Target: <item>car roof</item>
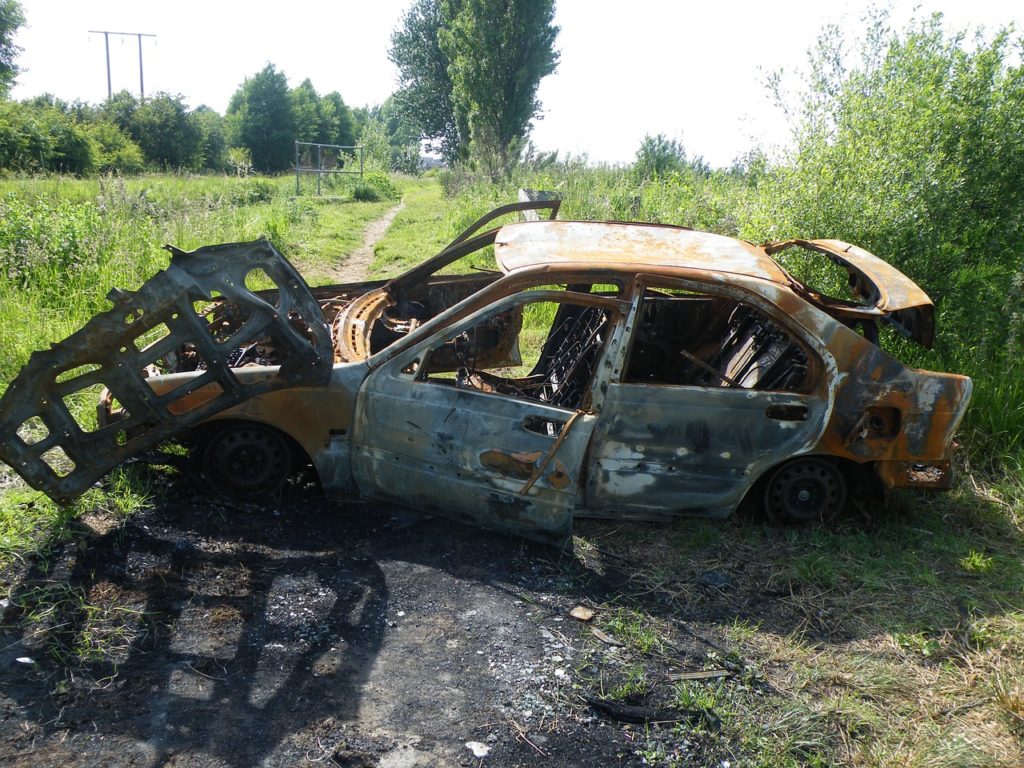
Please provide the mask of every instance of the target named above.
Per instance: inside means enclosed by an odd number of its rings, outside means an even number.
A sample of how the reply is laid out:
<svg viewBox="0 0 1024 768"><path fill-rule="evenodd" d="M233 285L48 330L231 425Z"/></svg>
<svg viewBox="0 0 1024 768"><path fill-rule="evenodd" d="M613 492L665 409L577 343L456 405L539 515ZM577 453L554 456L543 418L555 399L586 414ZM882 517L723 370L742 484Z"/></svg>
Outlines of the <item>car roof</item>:
<svg viewBox="0 0 1024 768"><path fill-rule="evenodd" d="M786 274L761 248L739 239L666 225L631 223L550 220L509 224L500 229L495 240L495 258L504 273L541 265L612 266L638 272L678 269L693 269L745 275L783 284L790 284Z"/></svg>

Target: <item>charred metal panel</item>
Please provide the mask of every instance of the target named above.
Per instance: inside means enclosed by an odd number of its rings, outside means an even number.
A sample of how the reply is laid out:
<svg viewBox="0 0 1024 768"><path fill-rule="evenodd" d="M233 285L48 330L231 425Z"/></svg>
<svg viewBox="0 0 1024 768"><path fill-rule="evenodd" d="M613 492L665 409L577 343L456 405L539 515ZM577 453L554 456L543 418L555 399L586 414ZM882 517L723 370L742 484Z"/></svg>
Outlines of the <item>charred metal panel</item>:
<svg viewBox="0 0 1024 768"><path fill-rule="evenodd" d="M14 468L33 487L62 502L75 497L123 460L255 394L297 385L324 385L331 375L331 339L319 305L298 273L266 240L209 247L186 253L172 248L171 264L134 292L111 291L113 308L94 317L81 330L47 350L34 353L0 400L0 458ZM96 427L76 420L69 406L71 399L101 387L108 389L122 412L117 422ZM239 349L271 349L280 366L260 368L265 374L243 383L230 367ZM151 370L176 370L182 355L191 357L193 373L180 376L180 385L168 392L157 395L146 381ZM277 286L272 301L257 295L245 285L254 272ZM216 299L218 311L211 314L207 306ZM233 322L224 326L228 314Z"/></svg>
<svg viewBox="0 0 1024 768"><path fill-rule="evenodd" d="M840 317L873 319L879 315L886 318L895 328L909 338L926 347L932 347L935 328L933 303L923 290L894 267L876 256L856 246L837 240L806 240L795 239L765 244L764 249L767 254L772 255L794 247L799 247L823 254L848 272L851 291L863 302L864 308L807 291L802 291L810 299Z"/></svg>
<svg viewBox="0 0 1024 768"><path fill-rule="evenodd" d="M635 271L656 271L660 268L686 268L747 275L782 283L786 282L785 273L764 251L746 242L724 236L665 225L629 223L549 221L511 224L500 229L495 240L495 257L504 272L544 265L591 267L610 265Z"/></svg>
<svg viewBox="0 0 1024 768"><path fill-rule="evenodd" d="M851 330L837 324L828 342L843 376L836 386L835 404L828 428L819 447L821 452L850 458L857 461L880 460L930 463L949 461L954 434L968 407L973 385L969 378L957 375L914 370L891 358Z"/></svg>
<svg viewBox="0 0 1024 768"><path fill-rule="evenodd" d="M353 471L362 493L390 498L487 527L549 541L562 541L570 534L573 511L581 504L583 458L597 417L577 410L487 390L453 380L433 380L423 374L433 350L496 314L530 300L567 302L619 311L622 302L584 294L568 296L559 291L538 291L514 295L446 326L372 370L358 396L353 451ZM608 366L601 360L618 347L618 323L608 329L611 340L590 374L592 386L606 381Z"/></svg>
<svg viewBox="0 0 1024 768"><path fill-rule="evenodd" d="M530 417L567 429L572 412L537 403L422 381L400 372L400 358L371 373L358 401L352 468L362 493L392 499L482 526L558 543L570 534L572 513L579 501L581 460L596 418L590 415L577 420L559 446L559 434L530 430ZM525 494L524 485L537 473L537 479ZM555 448L554 460L546 466L545 459Z"/></svg>
<svg viewBox="0 0 1024 768"><path fill-rule="evenodd" d="M785 458L807 451L821 435L827 403L820 397L733 388L613 384L608 388L588 465L587 505L589 510L658 513L682 511L724 515L731 511L762 472Z"/></svg>

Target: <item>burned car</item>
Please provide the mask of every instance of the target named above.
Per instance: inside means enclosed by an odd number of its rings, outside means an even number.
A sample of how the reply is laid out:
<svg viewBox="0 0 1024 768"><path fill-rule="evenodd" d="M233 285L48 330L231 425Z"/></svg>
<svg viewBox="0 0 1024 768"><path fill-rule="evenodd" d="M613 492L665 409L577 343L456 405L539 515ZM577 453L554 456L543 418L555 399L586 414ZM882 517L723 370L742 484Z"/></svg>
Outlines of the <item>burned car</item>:
<svg viewBox="0 0 1024 768"><path fill-rule="evenodd" d="M311 467L326 494L356 494L390 500L485 526L557 542L569 535L574 516L650 519L685 514L728 515L746 498L762 504L774 519L830 521L856 490L950 487L954 435L970 400L972 381L963 376L910 369L878 346L881 325L928 347L934 334L933 304L923 291L889 264L859 248L833 239L759 244L668 225L557 220L557 200L507 205L482 218L436 256L390 281L311 288L267 241L208 247L187 254L173 248L170 266L134 292L112 291L113 307L63 342L34 354L0 401L1 458L33 485L59 501L77 496L119 463L173 439L188 446L205 479L219 490L266 495L278 491L296 469ZM795 249L843 268L854 299L832 298L802 283L782 266L778 255ZM75 415L74 398L99 395L96 423ZM533 219L485 228L501 216L527 211ZM492 252L494 269L459 269Z"/></svg>

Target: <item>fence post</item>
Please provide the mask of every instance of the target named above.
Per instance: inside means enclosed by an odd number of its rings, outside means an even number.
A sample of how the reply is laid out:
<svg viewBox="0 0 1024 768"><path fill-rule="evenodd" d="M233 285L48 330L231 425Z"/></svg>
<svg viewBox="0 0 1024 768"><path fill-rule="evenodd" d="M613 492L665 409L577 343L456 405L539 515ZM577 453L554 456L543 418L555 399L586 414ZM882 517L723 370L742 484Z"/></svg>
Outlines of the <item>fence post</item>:
<svg viewBox="0 0 1024 768"><path fill-rule="evenodd" d="M295 151L295 162L296 184L296 196L300 196L300 164L299 141L294 141Z"/></svg>
<svg viewBox="0 0 1024 768"><path fill-rule="evenodd" d="M317 196L322 196L322 191L321 184L323 175L322 154L322 145L317 144Z"/></svg>

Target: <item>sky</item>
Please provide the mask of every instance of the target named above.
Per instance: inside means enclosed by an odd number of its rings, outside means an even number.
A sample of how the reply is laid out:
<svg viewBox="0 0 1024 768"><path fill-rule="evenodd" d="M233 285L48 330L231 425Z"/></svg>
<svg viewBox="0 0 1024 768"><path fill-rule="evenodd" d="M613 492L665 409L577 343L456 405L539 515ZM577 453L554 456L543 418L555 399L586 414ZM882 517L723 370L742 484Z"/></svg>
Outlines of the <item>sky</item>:
<svg viewBox="0 0 1024 768"><path fill-rule="evenodd" d="M771 101L764 83L768 74L779 69L795 88L809 49L826 23L839 25L852 40L861 28L868 0L755 0L558 0L555 23L560 26L558 71L542 81L538 94L544 110L530 137L538 149L586 156L593 162L630 163L645 134L660 134L681 141L691 156L702 155L713 167L725 166L757 144L769 150L784 145L788 134L784 117ZM21 0L27 23L14 40L23 50L16 61L23 70L11 95L18 100L48 92L63 99L100 103L108 96L104 35L89 30L153 34L141 39L145 93L164 91L182 95L190 108L205 104L222 113L241 82L272 61L294 86L308 77L320 94L337 90L351 107L379 104L396 89L397 72L387 57L391 34L411 0L292 0L288 3L226 0ZM993 30L1010 23L1024 36L1024 1L1002 0L892 0L892 20L899 28L911 17L942 12L949 28ZM109 36L112 88L139 93L139 45L137 37Z"/></svg>

